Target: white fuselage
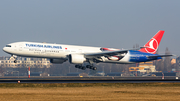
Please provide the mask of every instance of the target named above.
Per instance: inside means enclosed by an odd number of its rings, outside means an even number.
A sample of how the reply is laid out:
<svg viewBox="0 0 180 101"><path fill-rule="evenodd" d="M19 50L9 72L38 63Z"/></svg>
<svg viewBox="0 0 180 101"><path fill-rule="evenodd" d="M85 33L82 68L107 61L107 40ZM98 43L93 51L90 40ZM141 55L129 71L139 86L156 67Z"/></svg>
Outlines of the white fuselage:
<svg viewBox="0 0 180 101"><path fill-rule="evenodd" d="M100 47L93 47L77 46L71 45L55 44L44 43L28 42L18 42L9 44L8 45L12 46L10 47L4 47L3 50L5 50L7 53L20 56L34 57L45 58L67 58L65 57L69 54L73 54L73 53L77 54L86 53L101 52Z"/></svg>
<svg viewBox="0 0 180 101"><path fill-rule="evenodd" d="M97 47L81 46L70 45L58 44L43 43L33 42L14 42L16 43L11 43L7 45L2 49L6 52L12 55L22 56L29 57L41 58L58 59L68 59L68 55L71 54L81 54L92 53L96 53L103 52L99 49L101 49L101 47ZM102 57L103 61L103 62L112 63L129 63L129 56L125 56L121 61L112 61L117 57L108 57L113 59L111 60L107 59L109 58Z"/></svg>
<svg viewBox="0 0 180 101"><path fill-rule="evenodd" d="M2 50L10 54L14 57L14 55L27 57L44 58L49 58L52 64L53 63L62 63L68 60L69 60L70 63L74 64L79 64L75 67L83 67L79 65L80 64L84 64L82 63L87 62L91 65L86 67L88 68L92 67L91 63L97 63L101 62L108 63L134 63L150 61L154 60L161 59L161 57L170 56L172 55L159 55L155 54L157 50L164 32L165 31L160 30L139 50L134 49L128 50L124 50L108 48L97 47L79 46L72 45L56 44L45 43L31 42L17 42L6 45Z"/></svg>

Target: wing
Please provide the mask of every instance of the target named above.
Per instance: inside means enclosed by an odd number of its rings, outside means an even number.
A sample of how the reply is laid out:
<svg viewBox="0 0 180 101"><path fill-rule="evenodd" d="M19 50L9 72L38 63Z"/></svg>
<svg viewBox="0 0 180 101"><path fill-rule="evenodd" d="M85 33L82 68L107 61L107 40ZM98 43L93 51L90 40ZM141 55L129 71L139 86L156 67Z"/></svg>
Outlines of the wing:
<svg viewBox="0 0 180 101"><path fill-rule="evenodd" d="M141 48L133 49L120 50L114 51L104 51L96 53L88 53L83 55L87 58L97 58L103 56L107 57L112 56L113 56L126 53L130 50L138 50L143 48L147 48L145 47L139 47Z"/></svg>
<svg viewBox="0 0 180 101"><path fill-rule="evenodd" d="M143 48L147 48L145 47L139 47L141 48L133 49L122 50L112 51L104 51L96 53L90 53L84 54L85 58L100 58L102 56L108 57L117 55L126 53L130 50L138 50Z"/></svg>
<svg viewBox="0 0 180 101"><path fill-rule="evenodd" d="M106 51L95 53L88 53L83 55L87 58L97 58L103 56L107 57L111 56L115 56L115 55L127 53L129 50L121 50L117 51Z"/></svg>
<svg viewBox="0 0 180 101"><path fill-rule="evenodd" d="M120 50L110 51L105 51L94 53L88 53L84 54L84 57L89 59L91 61L101 62L102 60L102 56L107 57L115 56L119 55L120 56L124 56L128 51L133 50L138 50L142 48L146 48L144 47L139 47L141 48L133 49Z"/></svg>

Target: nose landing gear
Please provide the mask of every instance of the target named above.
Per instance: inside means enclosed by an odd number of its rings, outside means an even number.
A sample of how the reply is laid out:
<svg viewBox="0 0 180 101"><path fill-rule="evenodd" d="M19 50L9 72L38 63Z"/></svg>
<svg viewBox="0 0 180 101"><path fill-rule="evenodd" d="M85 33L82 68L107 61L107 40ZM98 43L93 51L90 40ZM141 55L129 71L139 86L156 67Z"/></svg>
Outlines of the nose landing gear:
<svg viewBox="0 0 180 101"><path fill-rule="evenodd" d="M17 60L14 60L14 63L17 63Z"/></svg>
<svg viewBox="0 0 180 101"><path fill-rule="evenodd" d="M14 63L17 63L17 56L13 55L11 55L10 59L13 59Z"/></svg>

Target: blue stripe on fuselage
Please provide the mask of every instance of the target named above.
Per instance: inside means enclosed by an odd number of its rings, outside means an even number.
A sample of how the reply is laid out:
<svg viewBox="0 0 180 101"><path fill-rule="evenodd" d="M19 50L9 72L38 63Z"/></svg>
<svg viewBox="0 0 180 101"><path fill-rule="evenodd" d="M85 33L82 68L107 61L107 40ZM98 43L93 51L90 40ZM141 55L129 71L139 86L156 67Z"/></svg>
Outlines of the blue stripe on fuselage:
<svg viewBox="0 0 180 101"><path fill-rule="evenodd" d="M158 56L158 54L154 54L141 52L140 51L130 50L129 53L130 53L130 57L129 61L132 62L144 62L153 60L162 59L161 57L148 58L148 56Z"/></svg>

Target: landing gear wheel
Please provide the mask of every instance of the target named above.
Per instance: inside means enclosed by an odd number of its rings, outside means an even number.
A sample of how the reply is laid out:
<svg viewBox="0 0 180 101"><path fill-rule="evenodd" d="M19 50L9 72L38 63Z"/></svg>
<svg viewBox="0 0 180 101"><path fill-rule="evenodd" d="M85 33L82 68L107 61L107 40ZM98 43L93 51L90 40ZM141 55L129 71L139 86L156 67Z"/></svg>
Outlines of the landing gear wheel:
<svg viewBox="0 0 180 101"><path fill-rule="evenodd" d="M98 68L94 67L91 69L95 70Z"/></svg>
<svg viewBox="0 0 180 101"><path fill-rule="evenodd" d="M14 63L17 63L17 60L14 60Z"/></svg>
<svg viewBox="0 0 180 101"><path fill-rule="evenodd" d="M79 69L83 69L83 67L81 66L79 66Z"/></svg>
<svg viewBox="0 0 180 101"><path fill-rule="evenodd" d="M93 66L90 66L90 69L93 69Z"/></svg>
<svg viewBox="0 0 180 101"><path fill-rule="evenodd" d="M78 68L80 66L76 65L75 64L75 68Z"/></svg>
<svg viewBox="0 0 180 101"><path fill-rule="evenodd" d="M87 68L83 66L82 65L82 70L85 70Z"/></svg>
<svg viewBox="0 0 180 101"><path fill-rule="evenodd" d="M92 66L88 65L87 64L86 68L90 68Z"/></svg>

